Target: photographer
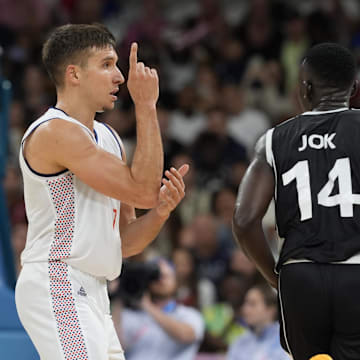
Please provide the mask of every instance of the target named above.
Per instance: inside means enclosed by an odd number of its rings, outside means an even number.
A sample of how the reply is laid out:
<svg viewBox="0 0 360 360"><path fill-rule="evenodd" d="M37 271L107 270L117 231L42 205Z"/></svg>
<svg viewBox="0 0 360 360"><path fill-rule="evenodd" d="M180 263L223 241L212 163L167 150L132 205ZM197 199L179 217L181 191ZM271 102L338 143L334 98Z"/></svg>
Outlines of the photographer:
<svg viewBox="0 0 360 360"><path fill-rule="evenodd" d="M115 300L113 304L114 321L124 348L127 360L147 359L168 360L191 360L195 358L204 332L204 324L200 314L197 310L176 303L175 296L177 284L174 269L166 260L162 259L157 261L158 277L150 267L148 271L144 272L143 283L149 279L149 283L138 304L138 309L133 301L128 301L129 294L124 294L124 285L120 285L120 294L125 298L124 309L120 309L119 301ZM121 282L130 284L135 277L124 272Z"/></svg>

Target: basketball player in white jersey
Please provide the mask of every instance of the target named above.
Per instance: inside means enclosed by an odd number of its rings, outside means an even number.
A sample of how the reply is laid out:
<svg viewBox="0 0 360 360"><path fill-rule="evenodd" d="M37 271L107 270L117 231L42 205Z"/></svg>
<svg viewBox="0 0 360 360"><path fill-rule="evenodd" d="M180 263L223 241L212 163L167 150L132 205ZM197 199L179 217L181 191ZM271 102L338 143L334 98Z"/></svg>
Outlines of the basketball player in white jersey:
<svg viewBox="0 0 360 360"><path fill-rule="evenodd" d="M189 170L187 165L165 172L167 179L162 180L163 152L156 112L156 104L159 92L157 72L137 60L137 43L132 44L129 60L130 64L127 86L135 105L137 128L137 145L131 166L126 165L126 156L120 139L113 129L94 120L95 112L112 109L120 86L125 80L116 63L115 41L111 33L101 25L66 25L55 29L43 46L43 61L57 89L57 104L31 125L24 135L20 151L20 162L24 183L24 195L29 226L26 244L21 260L23 267L16 286L16 304L20 318L39 353L42 360L111 360L124 359L122 348L116 336L110 314L106 283L120 275L122 258L139 253L152 241L171 212L185 195L182 177ZM136 220L134 208L152 209Z"/></svg>

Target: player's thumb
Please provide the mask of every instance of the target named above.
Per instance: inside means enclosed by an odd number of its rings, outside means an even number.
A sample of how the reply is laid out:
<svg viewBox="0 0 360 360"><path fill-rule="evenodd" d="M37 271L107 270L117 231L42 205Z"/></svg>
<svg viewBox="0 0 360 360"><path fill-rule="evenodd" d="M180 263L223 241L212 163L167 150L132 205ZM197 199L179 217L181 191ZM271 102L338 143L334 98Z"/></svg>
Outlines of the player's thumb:
<svg viewBox="0 0 360 360"><path fill-rule="evenodd" d="M187 164L183 164L178 170L178 171L181 175L183 177L188 173L189 169L189 165Z"/></svg>
<svg viewBox="0 0 360 360"><path fill-rule="evenodd" d="M310 358L309 360L333 360L332 357L328 356L330 355L324 354L319 354L317 355L316 355Z"/></svg>

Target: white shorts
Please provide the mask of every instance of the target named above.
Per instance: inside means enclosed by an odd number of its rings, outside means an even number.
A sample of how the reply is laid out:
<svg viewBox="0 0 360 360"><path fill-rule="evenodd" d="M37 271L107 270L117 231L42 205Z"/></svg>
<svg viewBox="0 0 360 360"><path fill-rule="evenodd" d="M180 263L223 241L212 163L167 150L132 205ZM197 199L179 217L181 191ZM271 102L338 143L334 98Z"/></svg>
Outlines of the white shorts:
<svg viewBox="0 0 360 360"><path fill-rule="evenodd" d="M110 313L109 298L108 299L106 280L94 277L84 273L62 262L52 262L50 263L26 263L21 271L16 287L15 295L17 310L21 321L40 355L41 360L124 360L124 354L116 333Z"/></svg>

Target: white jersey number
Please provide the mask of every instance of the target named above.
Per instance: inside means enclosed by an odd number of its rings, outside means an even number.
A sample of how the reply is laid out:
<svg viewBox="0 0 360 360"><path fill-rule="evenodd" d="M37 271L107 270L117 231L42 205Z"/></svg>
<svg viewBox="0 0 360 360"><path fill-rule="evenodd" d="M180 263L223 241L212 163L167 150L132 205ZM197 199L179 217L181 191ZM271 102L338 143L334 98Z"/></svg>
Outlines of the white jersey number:
<svg viewBox="0 0 360 360"><path fill-rule="evenodd" d="M327 207L340 206L340 217L353 217L353 205L360 205L360 194L353 194L352 189L351 170L349 158L342 158L337 160L328 175L328 180L318 194L317 199L318 204ZM296 180L296 185L298 196L298 201L301 217L301 221L307 220L312 218L312 205L310 181L309 163L308 160L298 161L290 170L282 174L283 185L286 186L294 180ZM339 193L331 196L336 179L338 179Z"/></svg>

